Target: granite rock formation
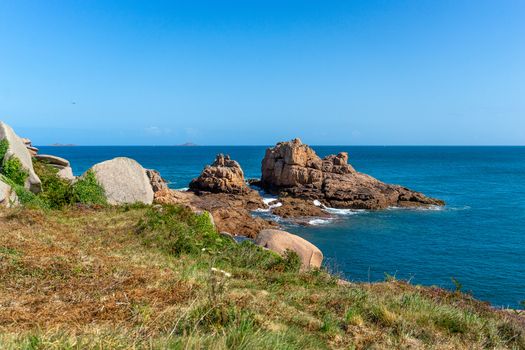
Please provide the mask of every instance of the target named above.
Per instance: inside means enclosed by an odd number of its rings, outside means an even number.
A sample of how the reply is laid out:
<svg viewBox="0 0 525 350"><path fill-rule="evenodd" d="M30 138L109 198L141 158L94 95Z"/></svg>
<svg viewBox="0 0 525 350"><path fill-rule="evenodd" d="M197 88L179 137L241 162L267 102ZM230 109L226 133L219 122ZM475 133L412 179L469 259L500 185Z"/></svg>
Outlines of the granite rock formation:
<svg viewBox="0 0 525 350"><path fill-rule="evenodd" d="M60 177L69 181L74 181L75 179L71 166L69 161L63 158L57 156L41 154L36 154L34 157L39 160L50 165L58 170L57 175Z"/></svg>
<svg viewBox="0 0 525 350"><path fill-rule="evenodd" d="M8 148L4 158L0 160L1 163L13 157L17 158L28 175L25 185L27 189L34 193L39 193L42 189L41 181L35 172L33 167L31 154L22 140L14 131L11 127L3 122L0 122L0 140L7 140L8 144Z"/></svg>
<svg viewBox="0 0 525 350"><path fill-rule="evenodd" d="M243 172L238 162L232 159L227 155L218 154L213 164L206 166L198 178L192 180L189 186L190 190L217 193L225 193L242 194L252 190L246 185Z"/></svg>
<svg viewBox="0 0 525 350"><path fill-rule="evenodd" d="M283 255L288 250L296 252L300 259L302 269L317 268L321 266L323 259L323 254L316 246L302 238L284 231L273 229L266 229L261 231L255 240L256 244Z"/></svg>
<svg viewBox="0 0 525 350"><path fill-rule="evenodd" d="M148 177L144 168L139 163L132 159L123 157L120 157L102 162L95 165L88 171L93 171L98 181L103 188L105 192L108 203L114 205L139 202L149 204L153 203L154 194Z"/></svg>
<svg viewBox="0 0 525 350"><path fill-rule="evenodd" d="M443 201L429 197L401 186L384 183L368 175L356 171L348 162L348 154L344 152L321 159L313 150L298 139L279 143L274 147L268 149L262 162L262 176L260 186L271 192L284 194L294 197L310 200L318 200L326 206L340 208L365 209L383 209L391 206L408 207L440 205L444 205Z"/></svg>
<svg viewBox="0 0 525 350"><path fill-rule="evenodd" d="M152 169L146 169L146 173L150 181L152 188L154 192L158 192L160 191L168 188L168 182L161 176L159 171Z"/></svg>

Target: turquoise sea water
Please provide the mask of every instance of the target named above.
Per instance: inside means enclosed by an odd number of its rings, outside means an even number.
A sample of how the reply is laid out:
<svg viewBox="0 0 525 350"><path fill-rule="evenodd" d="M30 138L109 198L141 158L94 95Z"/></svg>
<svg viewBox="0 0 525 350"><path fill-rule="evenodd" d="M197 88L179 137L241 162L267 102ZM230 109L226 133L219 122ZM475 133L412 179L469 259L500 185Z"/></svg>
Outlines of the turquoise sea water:
<svg viewBox="0 0 525 350"><path fill-rule="evenodd" d="M307 227L289 225L287 229L304 237L319 247L325 254L327 267L351 280L360 281L376 281L385 279L385 273L420 284L453 288L452 276L463 285L463 291L471 291L475 297L500 306L519 307L520 301L525 300L525 147L388 147L324 146L314 148L320 156L347 150L350 156L350 163L359 171L367 173L385 182L400 184L446 201L448 206L441 210L408 210L396 209L372 212L358 212L339 216L331 222ZM241 164L247 177L260 177L260 165L266 147L236 147L224 146L190 147L160 147L41 147L41 152L65 157L71 161L75 174L79 175L95 163L118 156L127 156L135 159L148 168L155 168L169 181L172 188L186 187L191 179L199 174L205 165L211 163L217 153L228 153Z"/></svg>

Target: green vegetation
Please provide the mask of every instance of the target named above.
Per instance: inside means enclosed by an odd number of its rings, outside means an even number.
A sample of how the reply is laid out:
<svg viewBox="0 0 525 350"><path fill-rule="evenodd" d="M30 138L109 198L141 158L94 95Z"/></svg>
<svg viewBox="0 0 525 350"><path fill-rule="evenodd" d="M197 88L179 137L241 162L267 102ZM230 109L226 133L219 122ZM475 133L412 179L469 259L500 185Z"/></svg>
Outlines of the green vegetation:
<svg viewBox="0 0 525 350"><path fill-rule="evenodd" d="M6 154L9 147L8 140L4 139L0 141L0 174L4 176L11 183L18 185L23 186L25 182L28 177L28 173L24 169L19 159L15 157L11 157L6 159Z"/></svg>
<svg viewBox="0 0 525 350"><path fill-rule="evenodd" d="M58 170L45 162L33 160L33 164L35 172L39 177L42 183L42 191L35 195L21 186L16 186L17 184L12 181L6 181L15 188L17 195L22 203L27 206L36 207L46 209L61 209L74 204L95 205L107 205L103 189L97 181L94 174L91 172L86 173L85 176L73 183L58 176Z"/></svg>
<svg viewBox="0 0 525 350"><path fill-rule="evenodd" d="M0 141L0 163L2 163L4 159L9 147L9 141L8 143L7 139L3 139L1 140Z"/></svg>
<svg viewBox="0 0 525 350"><path fill-rule="evenodd" d="M391 278L386 283L342 283L337 277L322 270L300 271L297 254L289 253L284 258L247 242L239 244L215 232L207 214L196 215L184 207L134 205L122 207L67 207L63 210L48 212L26 208L0 211L0 349L136 348L183 349L344 349L439 348L444 349L525 348L525 320L519 314L497 310L460 292L448 292L441 289L416 286Z"/></svg>
<svg viewBox="0 0 525 350"><path fill-rule="evenodd" d="M104 189L100 185L97 180L94 173L92 171L88 171L84 176L76 181L71 187L71 196L70 203L79 203L89 205L107 205Z"/></svg>

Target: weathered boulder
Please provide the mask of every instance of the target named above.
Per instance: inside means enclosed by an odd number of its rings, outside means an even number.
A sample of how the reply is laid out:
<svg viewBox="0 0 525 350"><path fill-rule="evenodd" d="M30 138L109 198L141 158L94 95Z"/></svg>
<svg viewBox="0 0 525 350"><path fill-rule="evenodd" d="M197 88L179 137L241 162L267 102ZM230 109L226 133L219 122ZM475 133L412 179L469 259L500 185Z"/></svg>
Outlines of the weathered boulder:
<svg viewBox="0 0 525 350"><path fill-rule="evenodd" d="M252 190L245 183L244 175L239 163L231 159L227 154L226 156L219 154L212 165L206 166L198 178L192 180L189 186L190 189L196 191L202 191L216 193L244 193Z"/></svg>
<svg viewBox="0 0 525 350"><path fill-rule="evenodd" d="M11 207L15 206L19 204L18 198L14 190L7 184L0 180L0 207Z"/></svg>
<svg viewBox="0 0 525 350"><path fill-rule="evenodd" d="M98 181L104 189L108 203L113 205L140 202L147 204L153 203L154 194L148 177L144 168L139 163L132 159L123 157L119 157L96 164L89 170L93 171Z"/></svg>
<svg viewBox="0 0 525 350"><path fill-rule="evenodd" d="M73 173L72 169L69 165L68 167L59 168L57 174L60 177L66 180L70 181L74 181L76 178Z"/></svg>
<svg viewBox="0 0 525 350"><path fill-rule="evenodd" d="M50 165L58 170L57 175L66 180L71 181L75 180L71 166L69 161L63 158L57 156L51 155L42 154L38 155L38 154L34 156L38 160Z"/></svg>
<svg viewBox="0 0 525 350"><path fill-rule="evenodd" d="M444 205L443 201L427 197L422 194L397 185L386 184L370 176L356 171L348 162L348 154L344 152L322 158L318 157L313 150L298 139L287 142L278 143L275 147L267 149L265 156L262 162L262 175L260 183L261 187L271 192L282 193L295 197L312 200L318 200L322 203L331 207L361 209L382 209L391 206L417 206Z"/></svg>
<svg viewBox="0 0 525 350"><path fill-rule="evenodd" d="M323 254L316 246L304 239L296 235L294 235L284 231L273 229L265 229L260 232L255 239L256 244L283 255L288 250L296 252L301 260L302 269L314 268L318 268L321 266L323 259Z"/></svg>
<svg viewBox="0 0 525 350"><path fill-rule="evenodd" d="M24 169L29 175L24 186L34 193L39 193L42 189L41 181L35 172L33 167L31 154L22 140L14 131L10 126L0 121L0 140L7 140L9 147L4 157L1 161L5 161L15 156L20 162Z"/></svg>
<svg viewBox="0 0 525 350"><path fill-rule="evenodd" d="M35 156L36 159L44 162L51 165L66 167L70 166L70 162L67 160L63 158L57 156L44 154L39 154Z"/></svg>
<svg viewBox="0 0 525 350"><path fill-rule="evenodd" d="M32 157L36 156L39 150L39 149L33 146L31 140L27 138L21 138L22 142L24 143L26 147L29 151Z"/></svg>
<svg viewBox="0 0 525 350"><path fill-rule="evenodd" d="M155 193L165 189L168 189L168 183L165 179L161 177L160 173L156 170L152 169L146 169L146 173L150 181L152 188Z"/></svg>

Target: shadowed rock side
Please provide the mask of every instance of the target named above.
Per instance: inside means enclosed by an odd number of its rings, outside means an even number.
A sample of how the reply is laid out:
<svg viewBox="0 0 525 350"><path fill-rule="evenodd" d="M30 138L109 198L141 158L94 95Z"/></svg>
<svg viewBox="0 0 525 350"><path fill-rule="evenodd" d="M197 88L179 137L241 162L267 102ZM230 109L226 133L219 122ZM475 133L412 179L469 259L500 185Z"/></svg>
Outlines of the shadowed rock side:
<svg viewBox="0 0 525 350"><path fill-rule="evenodd" d="M159 171L152 169L146 169L146 173L150 181L153 191L156 192L163 190L168 188L168 182L163 178L159 172Z"/></svg>
<svg viewBox="0 0 525 350"><path fill-rule="evenodd" d="M344 152L321 159L310 147L304 144L297 138L291 141L278 143L275 147L267 149L265 156L262 162L262 176L260 185L265 189L274 193L282 193L292 196L312 200L318 200L326 206L341 208L364 209L382 209L392 206L409 207L439 205L444 205L443 201L431 198L402 186L386 184L370 176L356 171L348 162L348 154Z"/></svg>

